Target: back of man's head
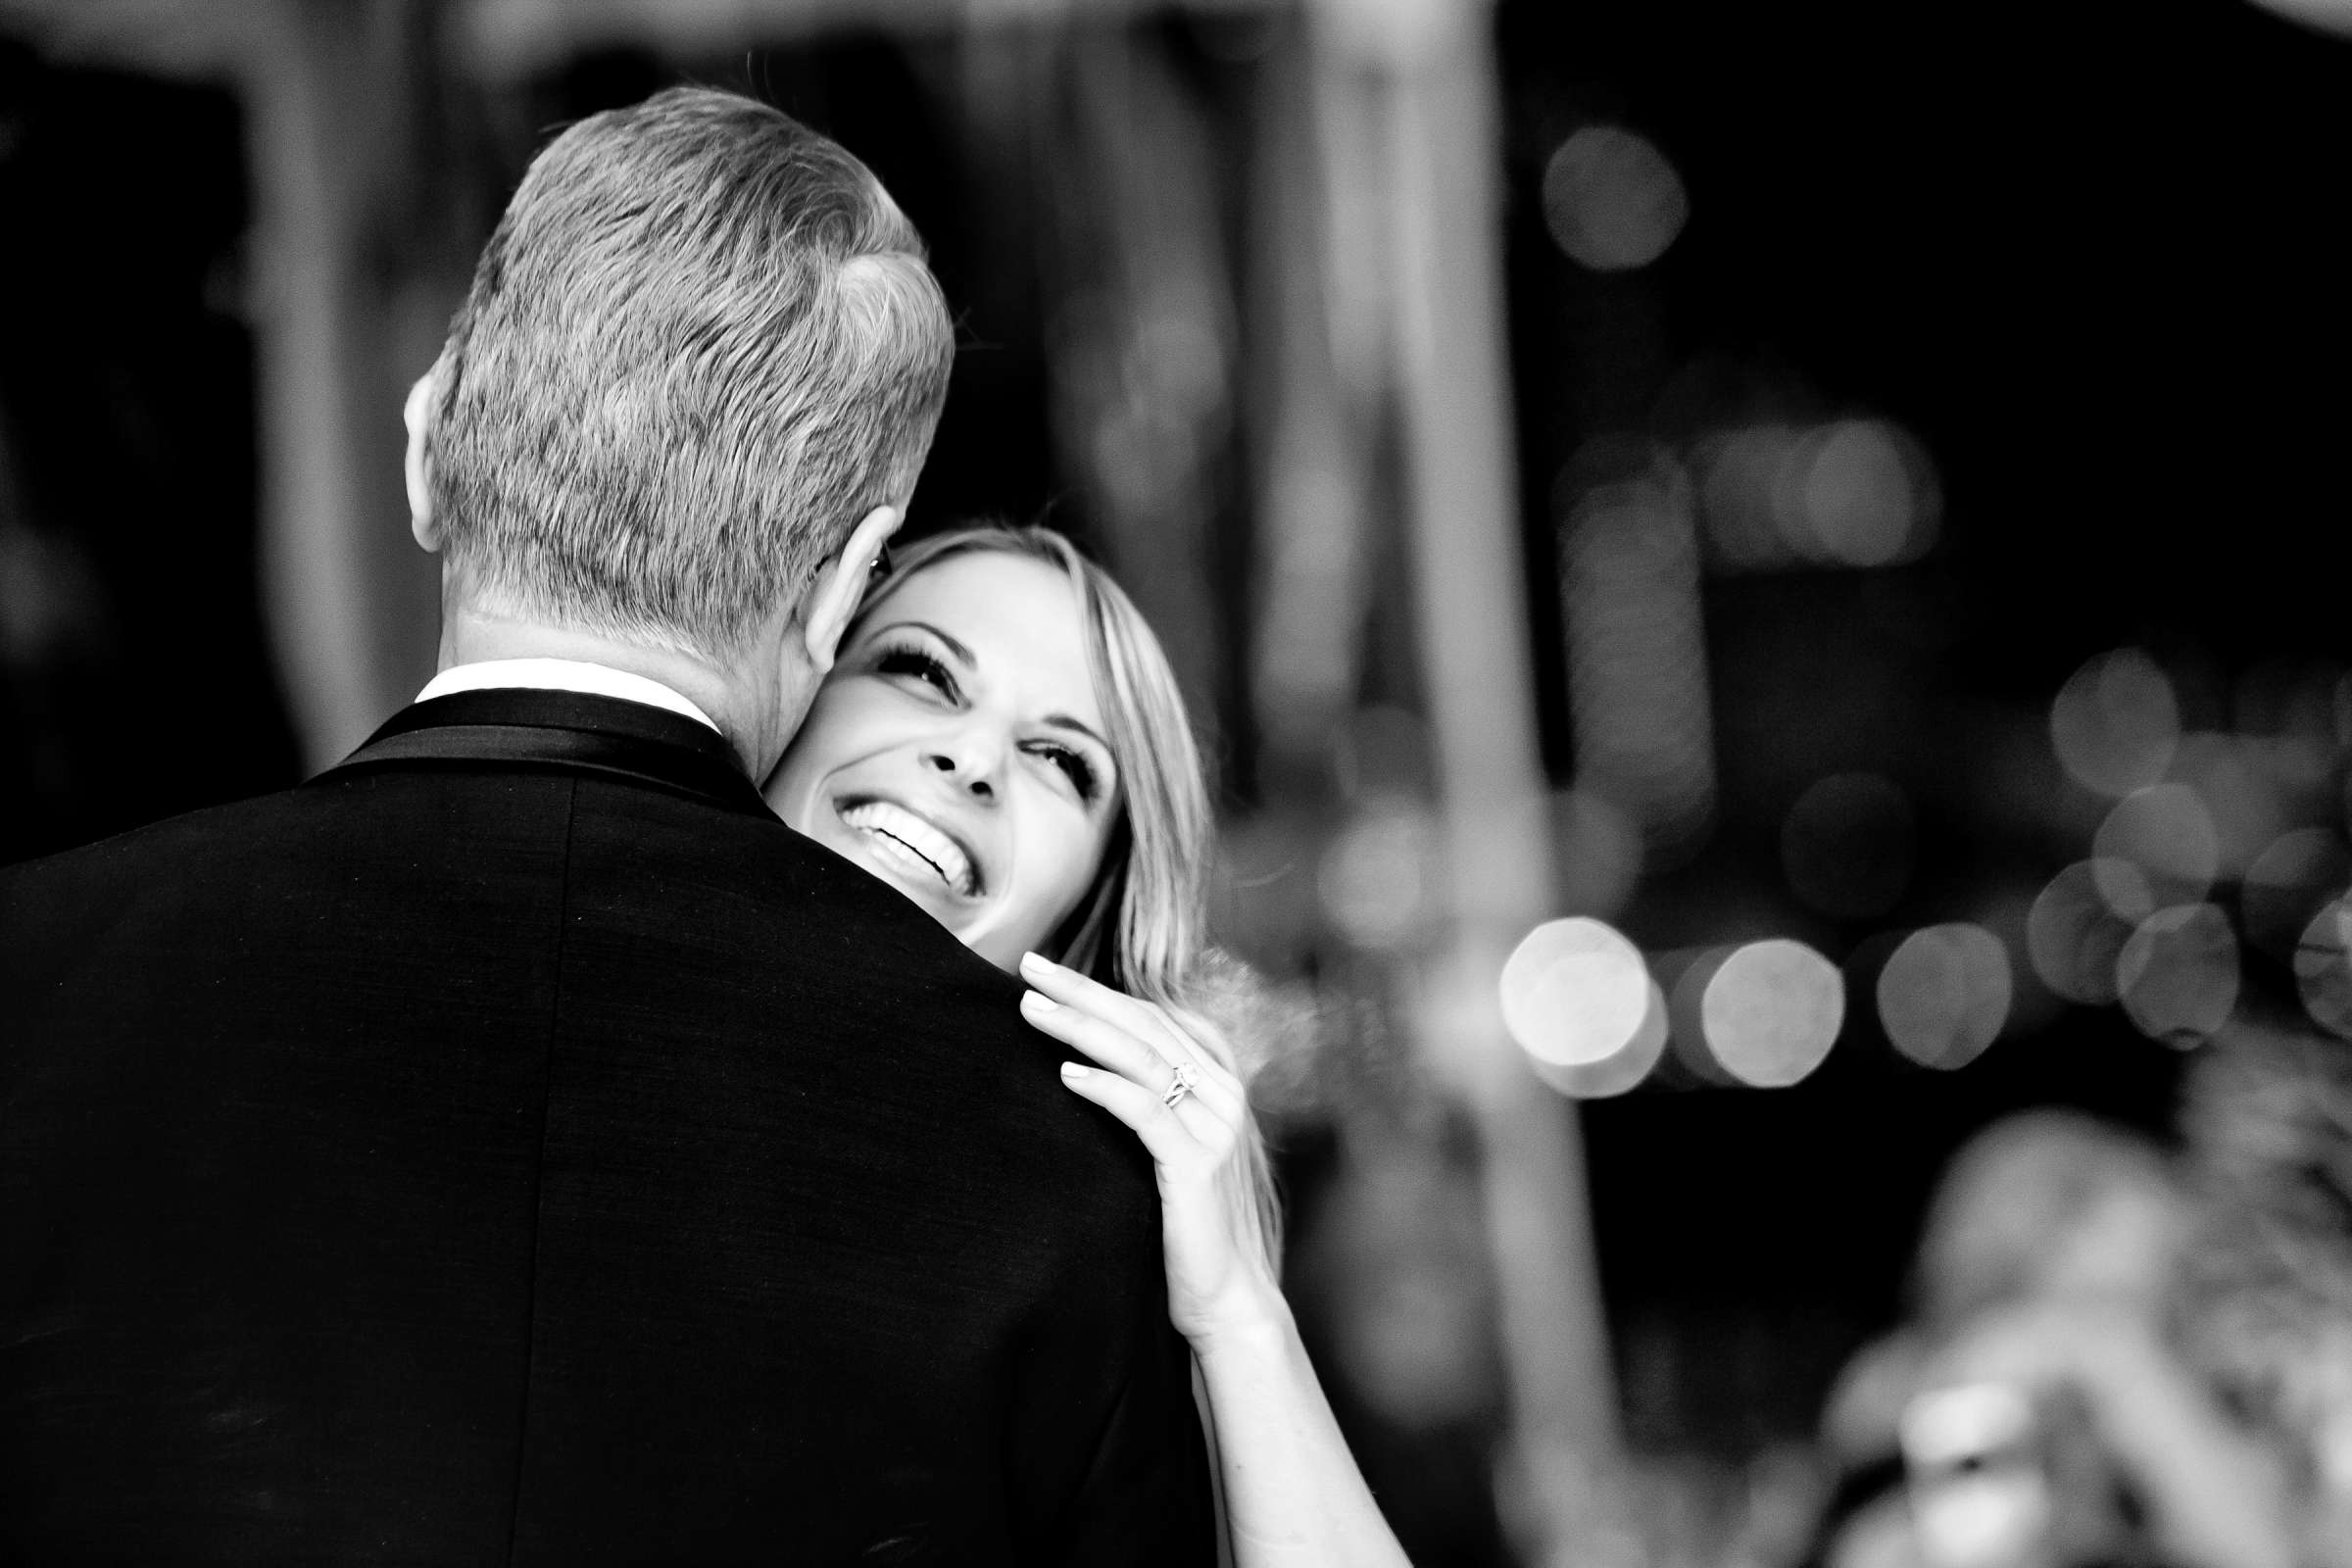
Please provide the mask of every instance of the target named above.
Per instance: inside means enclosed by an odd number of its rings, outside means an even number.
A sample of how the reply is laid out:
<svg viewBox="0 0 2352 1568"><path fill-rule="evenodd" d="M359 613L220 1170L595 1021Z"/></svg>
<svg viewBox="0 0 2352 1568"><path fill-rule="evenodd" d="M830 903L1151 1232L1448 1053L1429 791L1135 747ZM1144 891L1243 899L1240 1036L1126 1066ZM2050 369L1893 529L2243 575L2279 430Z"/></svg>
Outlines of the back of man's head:
<svg viewBox="0 0 2352 1568"><path fill-rule="evenodd" d="M433 517L468 589L514 614L722 660L800 594L866 513L909 496L945 399L953 329L918 235L871 172L838 145L762 104L717 90L682 88L573 124L535 158L485 250L445 350L425 431Z"/></svg>

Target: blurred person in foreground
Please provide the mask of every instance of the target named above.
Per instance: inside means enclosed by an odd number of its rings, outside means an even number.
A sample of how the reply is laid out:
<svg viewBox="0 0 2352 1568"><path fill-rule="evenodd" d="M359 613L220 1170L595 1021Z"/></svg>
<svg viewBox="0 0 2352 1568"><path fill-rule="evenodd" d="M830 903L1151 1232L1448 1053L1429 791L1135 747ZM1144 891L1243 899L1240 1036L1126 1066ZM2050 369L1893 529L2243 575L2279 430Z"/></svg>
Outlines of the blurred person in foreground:
<svg viewBox="0 0 2352 1568"><path fill-rule="evenodd" d="M764 790L782 819L896 889L982 956L1027 981L1021 1009L1037 1028L1078 1053L1059 1068L1066 1088L1126 1123L1152 1159L1160 1198L1168 1316L1194 1349L1229 1547L1237 1568L1376 1568L1405 1560L1342 1437L1279 1283L1279 1209L1244 1079L1245 1055L1263 1061L1279 1020L1249 975L1206 944L1206 880L1214 850L1206 780L1174 673L1151 628L1116 583L1053 531L981 526L922 540L871 588L808 714Z"/></svg>
<svg viewBox="0 0 2352 1568"><path fill-rule="evenodd" d="M1205 1562L1213 1551L1206 1462L1163 1279L1153 1167L1130 1134L1074 1100L1010 980L898 894L775 819L757 790L801 721L912 489L947 386L952 332L915 233L868 172L835 145L747 99L687 89L579 122L537 157L493 236L440 360L410 401L416 536L444 554L443 673L353 758L303 786L0 872L0 1557L10 1561L353 1562L834 1561Z"/></svg>
<svg viewBox="0 0 2352 1568"><path fill-rule="evenodd" d="M1826 1445L1846 1478L1824 1542L1830 1568L2296 1568L2292 1519L2276 1452L2232 1416L2181 1353L2174 1316L2180 1268L2196 1220L2190 1197L2162 1155L2144 1141L2070 1111L2033 1111L1993 1125L1961 1150L1935 1192L1915 1265L1916 1321L1859 1354L1834 1390L1823 1427Z"/></svg>
<svg viewBox="0 0 2352 1568"><path fill-rule="evenodd" d="M2352 1568L2352 1042L2297 1026L2281 1027L2239 1020L2197 1054L2185 1085L2182 1127L2204 1214L2184 1265L2180 1318L2184 1354L2233 1412L2280 1454L2305 1560L2313 1568ZM2297 967L2337 988L2352 983L2342 945L2297 956ZM2341 1008L2313 1007L2313 1015L2342 1020Z"/></svg>

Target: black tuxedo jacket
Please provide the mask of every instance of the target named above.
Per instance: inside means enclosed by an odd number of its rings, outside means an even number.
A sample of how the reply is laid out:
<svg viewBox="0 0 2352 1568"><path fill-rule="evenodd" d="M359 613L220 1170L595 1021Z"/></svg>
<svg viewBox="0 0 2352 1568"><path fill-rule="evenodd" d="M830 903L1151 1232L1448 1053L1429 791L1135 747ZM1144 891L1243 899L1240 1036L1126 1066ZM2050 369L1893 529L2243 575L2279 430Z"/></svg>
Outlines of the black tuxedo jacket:
<svg viewBox="0 0 2352 1568"><path fill-rule="evenodd" d="M1056 1049L1014 1010L1019 990L885 885L776 822L713 732L662 710L594 696L502 690L444 697L408 709L351 761L291 792L204 812L0 873L0 1562L443 1563L1212 1561L1206 1469L1183 1346L1167 1325L1152 1168L1131 1134L1058 1086Z"/></svg>

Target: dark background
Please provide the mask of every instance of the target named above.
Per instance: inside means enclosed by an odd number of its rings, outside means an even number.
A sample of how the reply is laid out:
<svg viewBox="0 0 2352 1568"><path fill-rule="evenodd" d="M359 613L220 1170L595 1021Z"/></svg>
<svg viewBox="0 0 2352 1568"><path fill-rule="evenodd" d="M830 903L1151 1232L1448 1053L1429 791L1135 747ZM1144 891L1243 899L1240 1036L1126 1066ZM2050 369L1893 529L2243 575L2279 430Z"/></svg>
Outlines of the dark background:
<svg viewBox="0 0 2352 1568"><path fill-rule="evenodd" d="M2236 4L2132 7L1503 7L1498 29L1508 122L1513 349L1533 578L1544 580L1551 478L1585 435L1650 417L1679 375L1902 420L1934 453L1945 493L1942 543L1913 567L1714 579L1705 590L1725 820L1694 863L1645 884L1622 925L1647 947L1746 937L1725 906L1758 903L1839 958L1867 930L1809 922L1778 889L1777 816L1810 772L1868 766L1897 779L1919 806L1918 876L1886 923L1956 917L2086 853L2081 838L1994 820L2008 759L1973 742L1987 711L2035 722L2067 674L2099 650L2135 643L2177 671L2186 729L2230 725L2230 682L2266 662L2344 660L2346 368L2352 365L2352 251L2340 216L2352 137L2352 48ZM2062 1006L1957 1074L1913 1069L1874 1040L1864 990L1852 988L1841 1045L1812 1079L1781 1093L1643 1093L1587 1107L1603 1283L1618 1324L1632 1436L1745 1444L1802 1417L1858 1333L1889 1317L1929 1182L1960 1137L2004 1110L2057 1101L2168 1135L2180 1059L2109 1010ZM1589 273L1551 245L1536 199L1544 159L1570 129L1597 120L1642 131L1677 165L1690 194L1689 226L1658 264L1630 275ZM1568 744L1555 654L1545 741L1556 769ZM2283 971L2260 970L2249 988L2286 993Z"/></svg>

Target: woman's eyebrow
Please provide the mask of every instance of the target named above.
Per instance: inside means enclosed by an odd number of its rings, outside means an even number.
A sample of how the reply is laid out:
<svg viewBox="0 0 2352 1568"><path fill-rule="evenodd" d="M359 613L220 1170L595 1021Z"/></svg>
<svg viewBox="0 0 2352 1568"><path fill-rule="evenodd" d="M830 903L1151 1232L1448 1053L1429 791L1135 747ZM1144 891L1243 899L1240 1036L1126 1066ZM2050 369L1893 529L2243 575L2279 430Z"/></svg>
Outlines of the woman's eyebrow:
<svg viewBox="0 0 2352 1568"><path fill-rule="evenodd" d="M1050 714L1043 720L1046 724L1072 732L1085 737L1100 747L1107 754L1112 753L1109 744L1096 731L1082 721L1065 714Z"/></svg>
<svg viewBox="0 0 2352 1568"><path fill-rule="evenodd" d="M889 623L877 628L869 635L876 636L903 627L912 627L926 632L941 642L956 659L968 666L976 662L968 647L934 624L917 619L908 619Z"/></svg>

